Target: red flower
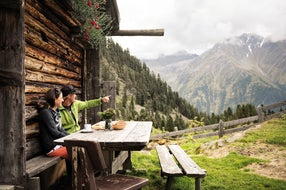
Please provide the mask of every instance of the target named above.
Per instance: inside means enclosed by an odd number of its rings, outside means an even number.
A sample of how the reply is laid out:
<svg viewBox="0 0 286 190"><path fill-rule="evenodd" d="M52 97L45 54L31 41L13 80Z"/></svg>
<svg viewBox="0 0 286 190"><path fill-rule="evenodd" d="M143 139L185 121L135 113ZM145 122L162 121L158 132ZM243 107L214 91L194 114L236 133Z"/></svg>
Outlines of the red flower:
<svg viewBox="0 0 286 190"><path fill-rule="evenodd" d="M89 7L92 6L92 1L90 0L88 0L87 4Z"/></svg>
<svg viewBox="0 0 286 190"><path fill-rule="evenodd" d="M97 25L97 22L93 20L91 20L90 24L93 26Z"/></svg>
<svg viewBox="0 0 286 190"><path fill-rule="evenodd" d="M99 4L97 3L96 2L95 9L98 9L99 8Z"/></svg>

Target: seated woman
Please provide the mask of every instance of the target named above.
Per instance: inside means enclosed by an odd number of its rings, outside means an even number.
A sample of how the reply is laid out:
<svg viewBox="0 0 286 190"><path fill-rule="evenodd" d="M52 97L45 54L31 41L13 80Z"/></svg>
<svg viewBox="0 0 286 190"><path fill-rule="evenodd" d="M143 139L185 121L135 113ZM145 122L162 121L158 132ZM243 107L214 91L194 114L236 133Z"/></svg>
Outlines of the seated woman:
<svg viewBox="0 0 286 190"><path fill-rule="evenodd" d="M46 101L48 105L46 106L48 107L40 111L39 130L40 128L40 141L45 154L48 156L59 156L66 159L67 160L69 159L66 147L58 145L54 143L54 140L65 136L69 134L62 128L62 124L58 108L61 104L62 106L63 98L62 93L60 89L56 88L51 88L53 89L48 90L45 96Z"/></svg>

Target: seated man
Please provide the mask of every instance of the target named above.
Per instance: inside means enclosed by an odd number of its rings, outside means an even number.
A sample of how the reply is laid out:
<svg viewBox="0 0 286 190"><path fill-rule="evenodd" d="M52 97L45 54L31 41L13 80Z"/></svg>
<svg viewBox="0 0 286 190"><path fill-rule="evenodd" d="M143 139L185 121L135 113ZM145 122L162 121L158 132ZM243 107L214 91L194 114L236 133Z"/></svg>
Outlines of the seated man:
<svg viewBox="0 0 286 190"><path fill-rule="evenodd" d="M70 134L80 130L80 127L78 123L78 115L79 111L86 109L87 109L101 105L101 103L109 102L109 96L104 96L106 97L86 101L82 101L76 100L76 91L72 85L69 85L65 86L61 89L63 96L64 101L63 102L59 109L62 121L62 125L65 131L66 131Z"/></svg>

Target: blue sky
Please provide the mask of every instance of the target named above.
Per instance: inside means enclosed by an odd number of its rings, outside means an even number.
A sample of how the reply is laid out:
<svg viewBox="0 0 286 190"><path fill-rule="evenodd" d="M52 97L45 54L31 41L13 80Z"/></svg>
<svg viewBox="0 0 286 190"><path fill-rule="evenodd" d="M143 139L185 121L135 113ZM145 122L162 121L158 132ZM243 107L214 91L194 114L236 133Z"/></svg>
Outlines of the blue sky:
<svg viewBox="0 0 286 190"><path fill-rule="evenodd" d="M286 39L286 0L117 0L120 16L120 29L124 30L133 29L153 29L164 28L166 34L160 37L140 36L135 36L113 37L114 41L120 44L124 49L128 48L131 54L141 59L150 58L155 58L161 55L168 55L183 50L193 53L200 54L210 48L216 43L228 38L241 35L243 33L254 33L275 40Z"/></svg>

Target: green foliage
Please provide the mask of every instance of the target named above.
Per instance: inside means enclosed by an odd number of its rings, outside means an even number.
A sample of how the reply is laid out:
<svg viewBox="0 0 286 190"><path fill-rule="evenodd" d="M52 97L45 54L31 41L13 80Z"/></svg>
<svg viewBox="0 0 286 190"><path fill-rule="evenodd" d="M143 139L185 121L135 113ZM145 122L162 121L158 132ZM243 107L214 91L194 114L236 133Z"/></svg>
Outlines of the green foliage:
<svg viewBox="0 0 286 190"><path fill-rule="evenodd" d="M112 29L112 22L113 22L110 16L106 14L106 0L74 0L74 10L75 10L74 14L77 19L81 22L81 32L85 40L89 42L97 47L103 43L105 43L105 35L109 34Z"/></svg>
<svg viewBox="0 0 286 190"><path fill-rule="evenodd" d="M113 25L112 24L112 20L110 16L106 14L106 0L75 0L73 1L75 13L74 14L77 19L82 23L81 28L81 32L85 40L89 42L97 47L102 44L105 43L105 35L109 34L112 30Z"/></svg>
<svg viewBox="0 0 286 190"><path fill-rule="evenodd" d="M204 122L203 119L205 118L201 118L200 122L199 120L198 122L197 117L194 117L194 119L189 120L189 126L191 127L195 127L204 126Z"/></svg>
<svg viewBox="0 0 286 190"><path fill-rule="evenodd" d="M108 109L102 112L98 112L97 114L104 119L111 119L115 114L115 110L112 108L108 108Z"/></svg>

